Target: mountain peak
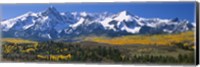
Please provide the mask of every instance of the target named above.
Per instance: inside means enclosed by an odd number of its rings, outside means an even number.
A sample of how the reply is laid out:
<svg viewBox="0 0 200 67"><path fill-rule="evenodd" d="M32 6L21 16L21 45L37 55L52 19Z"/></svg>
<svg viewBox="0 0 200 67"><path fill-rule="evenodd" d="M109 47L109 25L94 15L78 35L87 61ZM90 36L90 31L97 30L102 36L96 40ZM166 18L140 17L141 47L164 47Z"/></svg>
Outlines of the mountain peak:
<svg viewBox="0 0 200 67"><path fill-rule="evenodd" d="M179 22L180 21L178 17L174 18L170 21L175 22Z"/></svg>
<svg viewBox="0 0 200 67"><path fill-rule="evenodd" d="M81 12L80 15L85 17L89 15L85 12Z"/></svg>
<svg viewBox="0 0 200 67"><path fill-rule="evenodd" d="M131 13L125 10L123 11L122 11L118 14L121 15L133 15Z"/></svg>
<svg viewBox="0 0 200 67"><path fill-rule="evenodd" d="M187 21L185 20L183 21L177 18L173 19L169 19L149 18L151 19L139 17L135 15L133 15L127 11L122 11L116 14L110 14L106 12L102 14L103 13L97 13L77 12L67 13L63 12L61 13L57 11L55 7L51 6L52 7L49 7L45 10L41 12L36 13L32 12L29 12L19 16L0 22L0 27L1 27L4 34L5 34L9 33L8 37L12 37L27 38L31 37L34 39L54 39L71 36L72 37L86 35L99 35L101 34L111 36L109 35L115 36L119 36L129 34L152 34L157 33L155 34L162 33L173 33L186 31L190 30L194 28L195 23L191 24ZM169 21L171 20L175 22L173 22Z"/></svg>
<svg viewBox="0 0 200 67"><path fill-rule="evenodd" d="M56 10L56 8L52 6L50 6L50 8L49 6L47 10Z"/></svg>
<svg viewBox="0 0 200 67"><path fill-rule="evenodd" d="M123 11L121 11L120 14L127 14L129 12L125 10Z"/></svg>
<svg viewBox="0 0 200 67"><path fill-rule="evenodd" d="M123 21L123 20L127 21L131 20L132 16L128 11L122 11L119 13L118 14L114 19L119 21Z"/></svg>
<svg viewBox="0 0 200 67"><path fill-rule="evenodd" d="M30 12L30 11L18 17L24 17L29 16L33 14L33 12Z"/></svg>
<svg viewBox="0 0 200 67"><path fill-rule="evenodd" d="M42 13L47 14L59 14L59 13L55 7L51 6L49 7Z"/></svg>

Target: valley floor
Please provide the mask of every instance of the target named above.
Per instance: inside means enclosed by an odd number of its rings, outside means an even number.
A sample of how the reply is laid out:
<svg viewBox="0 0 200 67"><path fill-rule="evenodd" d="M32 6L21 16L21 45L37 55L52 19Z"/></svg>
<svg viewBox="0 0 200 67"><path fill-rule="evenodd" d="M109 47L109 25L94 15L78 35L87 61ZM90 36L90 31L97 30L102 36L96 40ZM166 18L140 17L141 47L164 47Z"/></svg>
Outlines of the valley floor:
<svg viewBox="0 0 200 67"><path fill-rule="evenodd" d="M137 40L135 39L142 37L140 36L129 36L121 37L121 40L126 39L124 40L129 40L127 44L121 44L127 42L123 41L125 42L120 41L120 38L116 38L110 39L111 41L109 42L105 40L108 38L101 38L103 37L95 38L92 40L86 38L86 40L79 42L72 42L74 43L66 42L57 42L53 41L39 42L32 41L19 39L9 38L4 38L2 48L3 52L2 61L7 62L7 61L16 62L61 62L66 63L64 62L73 63L116 63L133 64L137 63L144 64L194 64L195 60L194 50L195 51L194 39L189 39L195 36L190 32L189 32L184 33L171 35L160 35L156 36L154 35L146 37L145 36L143 40L147 40L148 37L149 41L141 41L138 43L129 41L132 39L132 41ZM173 39L168 39L174 41L162 42L164 44L160 45L158 44L166 38L173 38L172 36L180 37L181 36L185 36L185 37ZM151 41L155 42L153 43L155 44L147 44L153 42L148 42ZM152 37L156 41L150 40ZM169 45L165 45L169 43L171 44ZM187 37L191 37L189 38L185 38ZM160 41L158 40L156 39L160 39ZM115 40L116 44L114 42Z"/></svg>

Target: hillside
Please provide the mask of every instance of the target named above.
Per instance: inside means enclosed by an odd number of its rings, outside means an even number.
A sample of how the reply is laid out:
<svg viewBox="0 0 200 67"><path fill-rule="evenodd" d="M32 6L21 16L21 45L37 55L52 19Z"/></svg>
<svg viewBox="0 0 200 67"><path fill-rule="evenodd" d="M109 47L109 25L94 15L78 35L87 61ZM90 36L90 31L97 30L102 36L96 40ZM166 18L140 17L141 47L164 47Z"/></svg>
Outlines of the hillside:
<svg viewBox="0 0 200 67"><path fill-rule="evenodd" d="M4 38L3 37L2 42L6 42L18 44L23 43L36 43L38 42L28 40L17 38Z"/></svg>
<svg viewBox="0 0 200 67"><path fill-rule="evenodd" d="M166 34L150 35L132 35L117 37L113 38L107 37L88 37L84 39L87 41L91 41L95 42L104 43L115 45L127 45L136 44L151 45L173 45L173 43L182 43L191 44L191 43L193 44L195 39L194 38L194 32L192 31L187 31L189 32L185 32L176 34Z"/></svg>

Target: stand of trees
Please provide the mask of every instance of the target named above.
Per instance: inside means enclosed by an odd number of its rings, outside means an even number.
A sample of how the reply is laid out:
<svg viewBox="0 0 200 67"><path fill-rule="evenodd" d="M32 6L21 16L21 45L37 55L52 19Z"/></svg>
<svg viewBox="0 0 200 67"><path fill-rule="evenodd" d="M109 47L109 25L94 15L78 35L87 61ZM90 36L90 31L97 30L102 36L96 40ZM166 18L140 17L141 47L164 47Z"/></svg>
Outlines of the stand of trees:
<svg viewBox="0 0 200 67"><path fill-rule="evenodd" d="M3 46L3 58L4 60L13 61L37 61L41 61L60 62L74 62L87 63L85 62L94 63L141 63L146 64L150 63L157 64L194 64L194 53L188 54L179 54L178 57L159 55L150 55L146 54L142 55L135 55L131 56L125 52L120 50L122 49L119 47L112 46L98 45L94 45L97 43L90 44L90 45L79 43L66 43L49 41L48 42L44 42L38 43L38 46L36 47L33 45L29 43L16 44L10 43L4 43Z"/></svg>

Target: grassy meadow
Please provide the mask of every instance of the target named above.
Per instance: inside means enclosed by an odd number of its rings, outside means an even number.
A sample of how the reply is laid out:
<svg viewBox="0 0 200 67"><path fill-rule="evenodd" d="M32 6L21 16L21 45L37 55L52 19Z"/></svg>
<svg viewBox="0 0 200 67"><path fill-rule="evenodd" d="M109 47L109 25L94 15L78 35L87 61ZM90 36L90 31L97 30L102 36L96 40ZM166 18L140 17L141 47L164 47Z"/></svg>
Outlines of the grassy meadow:
<svg viewBox="0 0 200 67"><path fill-rule="evenodd" d="M131 35L119 37L112 38L106 37L89 37L84 40L88 41L86 40L102 43L106 43L116 45L122 45L135 44L150 45L170 45L168 46L175 45L172 43L179 43L184 42L188 44L193 43L194 43L194 32L192 31L188 31L190 32L185 32L177 34L166 34L150 35Z"/></svg>

